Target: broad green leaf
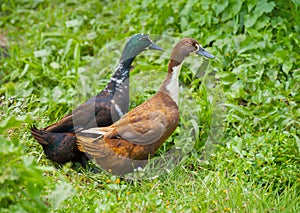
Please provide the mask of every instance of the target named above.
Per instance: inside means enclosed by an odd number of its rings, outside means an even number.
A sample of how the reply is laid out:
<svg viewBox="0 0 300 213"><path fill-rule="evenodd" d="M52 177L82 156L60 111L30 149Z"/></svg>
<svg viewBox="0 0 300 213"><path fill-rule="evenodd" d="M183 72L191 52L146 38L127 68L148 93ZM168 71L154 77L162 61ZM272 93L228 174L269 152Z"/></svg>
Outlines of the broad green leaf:
<svg viewBox="0 0 300 213"><path fill-rule="evenodd" d="M32 117L29 115L24 115L22 116L11 116L0 122L0 132L1 132L6 129L18 127L31 121L32 121Z"/></svg>
<svg viewBox="0 0 300 213"><path fill-rule="evenodd" d="M199 30L195 29L192 28L187 30L182 32L182 36L187 37L191 37L194 33L198 31Z"/></svg>
<svg viewBox="0 0 300 213"><path fill-rule="evenodd" d="M260 29L264 28L269 25L270 25L270 17L265 16L261 18L256 22L255 27L255 29L259 30Z"/></svg>
<svg viewBox="0 0 300 213"><path fill-rule="evenodd" d="M272 2L268 2L267 0L262 0L258 1L258 2L255 9L254 13L258 13L260 17L263 13L269 13L274 9L275 5L275 3L271 1Z"/></svg>
<svg viewBox="0 0 300 213"><path fill-rule="evenodd" d="M249 13L255 6L259 0L248 0L246 1L247 5L248 11Z"/></svg>
<svg viewBox="0 0 300 213"><path fill-rule="evenodd" d="M231 85L230 89L234 91L237 91L243 88L244 86L243 82L240 80L239 80L235 82Z"/></svg>
<svg viewBox="0 0 300 213"><path fill-rule="evenodd" d="M217 1L212 4L212 8L213 8L217 16L222 12L223 12L225 8L229 5L229 0L223 0L225 1L220 0L218 1Z"/></svg>
<svg viewBox="0 0 300 213"><path fill-rule="evenodd" d="M182 30L184 30L188 29L188 21L186 17L181 17L180 20L180 25Z"/></svg>
<svg viewBox="0 0 300 213"><path fill-rule="evenodd" d="M62 183L57 184L55 189L52 193L51 197L52 203L54 209L58 209L61 203L68 198L72 196L75 192L75 190L71 184L64 182L60 182Z"/></svg>
<svg viewBox="0 0 300 213"><path fill-rule="evenodd" d="M229 4L222 14L222 21L224 22L230 19L233 19L235 15L237 15L240 11L243 4L243 0L239 1L237 1L229 0Z"/></svg>
<svg viewBox="0 0 300 213"><path fill-rule="evenodd" d="M291 61L287 61L283 64L282 69L287 75L288 73L292 68L293 66L293 62Z"/></svg>
<svg viewBox="0 0 300 213"><path fill-rule="evenodd" d="M19 148L15 146L12 142L9 141L1 135L0 136L0 155L2 159L3 156L1 155L8 155L19 150Z"/></svg>
<svg viewBox="0 0 300 213"><path fill-rule="evenodd" d="M217 75L221 80L222 84L226 85L230 85L234 83L236 80L236 75L232 73L228 73L222 72L224 73L218 73Z"/></svg>
<svg viewBox="0 0 300 213"><path fill-rule="evenodd" d="M258 15L256 14L246 14L244 18L245 22L243 23L245 23L245 27L248 28L252 27L256 22L258 17Z"/></svg>
<svg viewBox="0 0 300 213"><path fill-rule="evenodd" d="M257 21L257 19L263 15L264 13L268 13L272 11L274 9L275 5L275 3L273 2L267 2L267 0L262 0L258 2L254 10L250 13L245 15L245 27L248 28L252 27Z"/></svg>

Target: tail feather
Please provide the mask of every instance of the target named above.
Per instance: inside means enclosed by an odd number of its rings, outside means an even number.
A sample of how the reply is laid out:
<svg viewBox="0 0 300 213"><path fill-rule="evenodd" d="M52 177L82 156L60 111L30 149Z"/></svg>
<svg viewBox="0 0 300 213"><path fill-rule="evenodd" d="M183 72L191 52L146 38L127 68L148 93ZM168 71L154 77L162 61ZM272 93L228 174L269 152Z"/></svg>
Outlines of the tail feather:
<svg viewBox="0 0 300 213"><path fill-rule="evenodd" d="M99 136L102 136L106 134L106 131L104 131L100 130L104 128L89 128L91 129L81 130L82 133L95 134Z"/></svg>
<svg viewBox="0 0 300 213"><path fill-rule="evenodd" d="M36 140L42 145L48 145L48 143L43 136L43 132L42 130L38 130L34 125L31 127L31 133L32 135L35 139Z"/></svg>
<svg viewBox="0 0 300 213"><path fill-rule="evenodd" d="M85 137L79 136L77 136L76 139L76 143L79 151L84 152L85 152L84 147L81 143L81 141L84 141Z"/></svg>
<svg viewBox="0 0 300 213"><path fill-rule="evenodd" d="M105 154L106 150L102 148L102 144L104 143L98 143L100 138L93 138L82 136L77 136L76 138L76 142L78 150L85 153L89 158L93 158L98 157L96 158L101 158L106 156Z"/></svg>
<svg viewBox="0 0 300 213"><path fill-rule="evenodd" d="M77 146L80 151L82 152L86 152L90 149L95 147L93 147L93 142L97 139L83 136L77 136L76 139Z"/></svg>

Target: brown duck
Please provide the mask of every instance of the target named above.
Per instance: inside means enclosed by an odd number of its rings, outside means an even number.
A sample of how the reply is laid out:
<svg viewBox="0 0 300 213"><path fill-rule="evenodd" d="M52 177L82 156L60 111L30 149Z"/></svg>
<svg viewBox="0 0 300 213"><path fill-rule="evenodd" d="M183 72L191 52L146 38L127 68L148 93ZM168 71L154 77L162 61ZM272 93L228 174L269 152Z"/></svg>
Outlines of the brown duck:
<svg viewBox="0 0 300 213"><path fill-rule="evenodd" d="M81 132L77 137L79 149L96 162L100 167L117 175L122 175L132 171L138 167L143 167L149 158L153 156L158 149L175 130L179 121L178 98L178 89L179 87L178 78L183 60L192 53L204 56L208 58L214 58L214 56L206 51L196 40L189 38L185 38L176 44L172 51L168 67L168 73L164 81L156 95L142 104L125 114L121 119L110 126L99 128L92 128Z"/></svg>
<svg viewBox="0 0 300 213"><path fill-rule="evenodd" d="M32 127L31 132L33 136L42 146L47 157L51 160L58 163L65 163L69 161L80 162L83 166L88 159L85 154L79 151L76 142L76 136L75 132L79 129L85 129L95 127L101 127L110 125L128 111L129 101L129 75L132 62L138 54L147 49L163 50L160 47L156 46L148 36L143 34L136 34L129 39L124 48L118 67L105 88L96 96L90 99L76 108L72 113L67 115L62 119L56 123L49 126L39 131L35 126Z"/></svg>

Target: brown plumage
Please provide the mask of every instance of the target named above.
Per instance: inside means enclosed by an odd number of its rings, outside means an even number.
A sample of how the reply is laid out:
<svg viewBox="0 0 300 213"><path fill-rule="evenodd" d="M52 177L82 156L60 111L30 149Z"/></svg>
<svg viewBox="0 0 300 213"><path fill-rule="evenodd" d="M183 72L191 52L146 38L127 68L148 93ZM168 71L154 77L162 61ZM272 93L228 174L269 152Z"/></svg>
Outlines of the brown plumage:
<svg viewBox="0 0 300 213"><path fill-rule="evenodd" d="M122 175L132 171L135 168L144 166L149 158L153 156L166 139L173 133L177 126L179 121L178 98L178 77L180 70L180 66L183 61L190 53L195 52L198 54L211 58L214 56L207 52L200 46L196 40L188 38L184 38L174 46L168 68L168 72L167 76L156 95L139 106L130 111L119 120L110 126L99 128L94 128L83 131L77 135L77 140L80 150L86 153L87 156L95 160L98 165L106 170L118 175Z"/></svg>

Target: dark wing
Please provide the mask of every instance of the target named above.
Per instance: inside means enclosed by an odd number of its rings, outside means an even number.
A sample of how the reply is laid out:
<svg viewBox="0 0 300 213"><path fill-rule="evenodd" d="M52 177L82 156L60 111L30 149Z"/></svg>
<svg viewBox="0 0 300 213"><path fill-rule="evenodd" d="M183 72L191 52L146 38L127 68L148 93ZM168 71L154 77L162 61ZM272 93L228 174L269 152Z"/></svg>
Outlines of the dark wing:
<svg viewBox="0 0 300 213"><path fill-rule="evenodd" d="M106 96L108 95L102 93L97 96L90 99L86 102L78 106L72 113L67 115L62 119L56 123L49 126L43 129L50 132L74 132L78 129L83 128L89 128L99 126L104 126L112 124L111 117L111 100Z"/></svg>

